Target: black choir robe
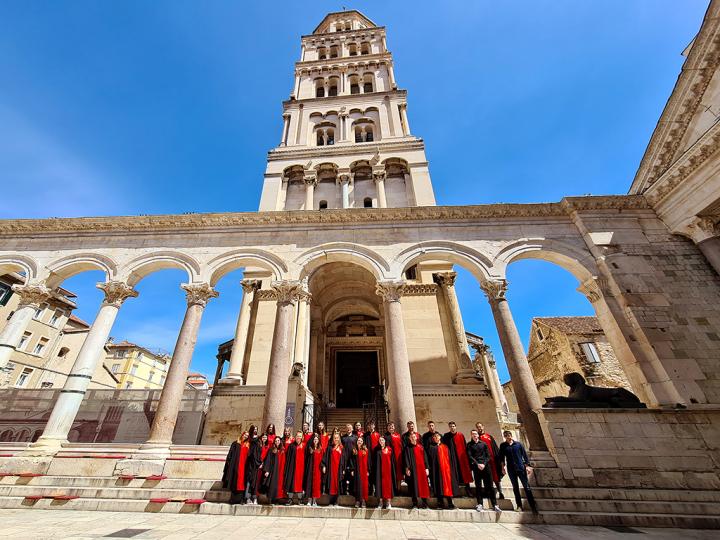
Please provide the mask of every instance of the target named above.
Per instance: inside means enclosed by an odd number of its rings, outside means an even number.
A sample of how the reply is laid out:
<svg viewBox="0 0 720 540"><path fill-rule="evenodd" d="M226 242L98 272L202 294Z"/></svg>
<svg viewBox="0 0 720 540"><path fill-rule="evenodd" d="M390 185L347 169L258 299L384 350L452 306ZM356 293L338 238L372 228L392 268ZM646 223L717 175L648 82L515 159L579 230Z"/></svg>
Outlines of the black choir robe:
<svg viewBox="0 0 720 540"><path fill-rule="evenodd" d="M365 432L363 435L364 442L366 447L372 451L373 451L378 444L379 436L380 438L380 433L376 431L371 432Z"/></svg>
<svg viewBox="0 0 720 540"><path fill-rule="evenodd" d="M287 448L285 455L284 480L284 489L286 493L297 493L303 490L303 478L305 470L305 464L307 456L306 446L304 442L299 445L294 441ZM300 475L299 482L300 491L293 488L293 484L295 479L296 471ZM297 465L299 460L301 462L299 471Z"/></svg>
<svg viewBox="0 0 720 540"><path fill-rule="evenodd" d="M455 442L456 435L462 435L460 432L453 433L448 431L442 437L441 442L449 448L451 459L454 463L454 468L458 484L470 484L473 480L466 448L466 442L463 435L462 448L458 448Z"/></svg>
<svg viewBox="0 0 720 540"><path fill-rule="evenodd" d="M317 499L321 496L323 488L322 476L322 462L324 458L324 453L322 448L318 448L316 452L308 447L305 462L304 489L305 497L309 499L313 498Z"/></svg>
<svg viewBox="0 0 720 540"><path fill-rule="evenodd" d="M279 452L275 452L273 447L267 454L262 467L263 472L261 486L261 492L266 495L271 502L277 499L285 498L285 494L283 484L284 480L281 469L282 462L284 461L284 451ZM266 477L265 473L270 473Z"/></svg>
<svg viewBox="0 0 720 540"><path fill-rule="evenodd" d="M432 442L432 438L435 432L432 432L428 431L422 435L422 441L421 441L426 451L427 451L429 447Z"/></svg>
<svg viewBox="0 0 720 540"><path fill-rule="evenodd" d="M410 489L413 499L430 497L430 492L428 482L428 478L424 469L429 469L429 465L427 456L421 443L414 445L408 444L403 451L403 465L406 469L410 469L411 473L409 477L406 477L406 481ZM416 448L421 448L422 461L416 461Z"/></svg>
<svg viewBox="0 0 720 540"><path fill-rule="evenodd" d="M409 445L410 439L410 433L411 432L407 431L406 432L402 434L402 439L403 447L405 447ZM417 439L418 443L422 443L421 435L417 432L415 432L417 435Z"/></svg>
<svg viewBox="0 0 720 540"><path fill-rule="evenodd" d="M364 456L359 454L356 448L351 455L351 468L354 474L353 490L352 492L357 501L366 501L368 496L372 494L371 480L369 475L371 468L371 460L372 454L368 447L363 449L365 450ZM368 491L363 494L363 487Z"/></svg>
<svg viewBox="0 0 720 540"><path fill-rule="evenodd" d="M502 465L499 455L499 447L496 441L492 435L486 433L480 436L480 440L486 444L490 452L491 470L491 475L494 482L499 483L503 476Z"/></svg>
<svg viewBox="0 0 720 540"><path fill-rule="evenodd" d="M326 472L323 479L323 492L331 495L331 485L334 481L334 485L337 495L341 494L342 483L344 478L344 474L347 468L346 454L344 450L340 452L339 461L337 465L337 470L333 471L331 465L333 448L332 444L329 444L325 452L321 466L326 468Z"/></svg>
<svg viewBox="0 0 720 540"><path fill-rule="evenodd" d="M382 450L379 445L372 453L372 463L370 480L376 497L390 500L396 493L396 458L393 449L390 445L386 445L385 449L389 450L389 460L383 460ZM389 492L389 497L382 495L388 495L388 493L383 494L383 481L390 481ZM386 467L383 463L385 461L390 465Z"/></svg>
<svg viewBox="0 0 720 540"><path fill-rule="evenodd" d="M256 437L251 440L250 449L250 454L246 467L248 476L247 480L250 485L250 492L254 495L257 490L258 472L259 468L262 463L262 442L259 437Z"/></svg>
<svg viewBox="0 0 720 540"><path fill-rule="evenodd" d="M251 461L251 453L249 448L245 457L244 478L238 479L238 469L241 452L241 444L235 440L231 445L228 453L226 459L223 472L222 481L223 488L230 489L233 495L244 493L248 475L248 462ZM240 480L240 485L243 485L242 489L238 489L238 480Z"/></svg>
<svg viewBox="0 0 720 540"><path fill-rule="evenodd" d="M427 449L427 455L430 468L430 481L434 495L439 499L443 497L456 497L460 496L460 492L455 469L454 462L451 457L450 449L442 443L438 445L433 442ZM441 452L444 456L444 459L441 458Z"/></svg>

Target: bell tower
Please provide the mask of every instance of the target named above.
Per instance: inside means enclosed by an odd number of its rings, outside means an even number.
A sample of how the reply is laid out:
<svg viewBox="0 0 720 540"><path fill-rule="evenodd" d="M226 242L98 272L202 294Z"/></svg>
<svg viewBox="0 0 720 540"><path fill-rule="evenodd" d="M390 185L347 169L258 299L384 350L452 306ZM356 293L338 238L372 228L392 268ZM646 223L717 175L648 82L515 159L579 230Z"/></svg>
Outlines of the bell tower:
<svg viewBox="0 0 720 540"><path fill-rule="evenodd" d="M280 144L269 152L259 211L338 209L343 208L428 206L436 204L422 139L411 134L407 112L407 91L398 88L395 79L392 55L387 49L385 28L378 26L357 10L329 13L311 34L302 36L300 60L295 64L294 87L289 99L283 102L283 128Z"/></svg>

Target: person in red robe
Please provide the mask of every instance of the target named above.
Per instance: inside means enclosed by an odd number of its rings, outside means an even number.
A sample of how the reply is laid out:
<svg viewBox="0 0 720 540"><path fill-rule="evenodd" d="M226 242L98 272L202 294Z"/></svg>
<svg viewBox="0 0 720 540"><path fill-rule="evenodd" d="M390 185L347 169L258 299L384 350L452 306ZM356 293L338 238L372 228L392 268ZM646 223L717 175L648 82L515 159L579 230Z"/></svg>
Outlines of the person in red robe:
<svg viewBox="0 0 720 540"><path fill-rule="evenodd" d="M267 435L268 439L268 444L272 446L273 442L277 435L275 426L272 422L266 427L265 434Z"/></svg>
<svg viewBox="0 0 720 540"><path fill-rule="evenodd" d="M244 504L246 500L246 492L248 485L249 462L253 459L250 446L249 433L246 431L241 434L239 438L231 444L225 463L222 479L222 484L225 489L230 489L231 493L230 504Z"/></svg>
<svg viewBox="0 0 720 540"><path fill-rule="evenodd" d="M290 427L285 427L284 430L282 439L284 445L286 451L288 447L293 441L294 443L295 438Z"/></svg>
<svg viewBox="0 0 720 540"><path fill-rule="evenodd" d="M493 436L485 432L484 425L480 422L476 422L476 429L481 439L487 446L489 451L490 459L489 467L492 479L497 491L497 499L504 499L504 495L502 491L501 482L503 476L502 466L498 458L499 452L499 447Z"/></svg>
<svg viewBox="0 0 720 540"><path fill-rule="evenodd" d="M356 445L353 449L351 460L351 467L354 478L354 495L356 500L355 507L360 507L365 508L369 494L369 490L370 484L369 480L370 470L370 452L368 448L365 444L364 438L358 437Z"/></svg>
<svg viewBox="0 0 720 540"><path fill-rule="evenodd" d="M413 433L417 433L415 423L412 421L408 421L406 425L407 429L408 430L404 433L402 435L403 446L407 446L409 443L410 435Z"/></svg>
<svg viewBox="0 0 720 540"><path fill-rule="evenodd" d="M449 431L443 435L442 442L450 449L451 457L455 462L454 466L457 476L457 481L458 485L464 486L469 496L469 485L473 480L472 473L466 449L466 440L463 434L457 430L456 424L453 420L448 423Z"/></svg>
<svg viewBox="0 0 720 540"><path fill-rule="evenodd" d="M304 422L302 427L303 441L307 447L308 442L312 436L312 431L310 430L310 426L308 422Z"/></svg>
<svg viewBox="0 0 720 540"><path fill-rule="evenodd" d="M452 499L460 495L456 474L454 470L453 462L450 457L450 451L448 447L441 442L441 434L436 431L432 434L430 442L426 447L429 465L430 465L430 479L433 491L437 501L437 505L438 509L444 509L446 500L448 509L456 509Z"/></svg>
<svg viewBox="0 0 720 540"><path fill-rule="evenodd" d="M356 422L353 427L353 431L354 435L360 438L364 437L364 432L362 428L362 423L360 422Z"/></svg>
<svg viewBox="0 0 720 540"><path fill-rule="evenodd" d="M332 440L328 446L322 461L322 470L324 477L324 492L328 494L330 499L330 505L337 506L338 497L341 493L341 486L346 468L346 453L339 432L334 432Z"/></svg>
<svg viewBox="0 0 720 540"><path fill-rule="evenodd" d="M271 445L267 433L263 433L260 438L260 456L255 487L255 492L250 504L257 504L257 497L260 493L263 475L262 465L264 462Z"/></svg>
<svg viewBox="0 0 720 540"><path fill-rule="evenodd" d="M430 489L428 480L429 472L429 465L426 454L422 445L418 443L418 437L415 431L409 433L408 442L403 451L403 460L405 471L406 481L412 497L413 508L427 508L430 494ZM418 498L422 501L420 504Z"/></svg>
<svg viewBox="0 0 720 540"><path fill-rule="evenodd" d="M379 500L378 504L378 508L384 508L388 509L392 508L391 503L396 491L396 480L395 478L396 468L394 452L391 446L387 444L385 436L380 436L378 440L378 445L372 453L373 457L372 461L371 478L375 493Z"/></svg>
<svg viewBox="0 0 720 540"><path fill-rule="evenodd" d="M365 439L365 444L371 452L374 451L378 444L378 441L380 437L380 433L376 431L376 426L375 422L371 421L367 424L367 428L362 437Z"/></svg>
<svg viewBox="0 0 720 540"><path fill-rule="evenodd" d="M396 490L399 490L400 484L403 478L404 473L403 468L403 444L401 435L396 430L394 422L390 422L387 427L387 431L385 434L386 444L392 448L396 467L395 474Z"/></svg>
<svg viewBox="0 0 720 540"><path fill-rule="evenodd" d="M320 443L324 453L325 449L326 450L330 439L330 435L328 433L326 429L325 423L321 421L317 423L316 429L316 433L320 436Z"/></svg>
<svg viewBox="0 0 720 540"><path fill-rule="evenodd" d="M284 445L282 439L276 437L273 445L267 454L262 466L263 472L262 491L267 497L271 504L277 504L280 499L284 499L286 496L283 485L284 477L285 453Z"/></svg>
<svg viewBox="0 0 720 540"><path fill-rule="evenodd" d="M308 444L307 451L304 482L304 492L310 506L317 506L317 500L321 497L322 491L322 464L324 453L319 434L315 433Z"/></svg>
<svg viewBox="0 0 720 540"><path fill-rule="evenodd" d="M300 431L298 431L293 442L287 448L285 453L284 484L284 488L288 498L287 505L294 503L294 496L297 496L297 500L299 505L304 493L304 479L305 469L306 447L304 440L304 434Z"/></svg>

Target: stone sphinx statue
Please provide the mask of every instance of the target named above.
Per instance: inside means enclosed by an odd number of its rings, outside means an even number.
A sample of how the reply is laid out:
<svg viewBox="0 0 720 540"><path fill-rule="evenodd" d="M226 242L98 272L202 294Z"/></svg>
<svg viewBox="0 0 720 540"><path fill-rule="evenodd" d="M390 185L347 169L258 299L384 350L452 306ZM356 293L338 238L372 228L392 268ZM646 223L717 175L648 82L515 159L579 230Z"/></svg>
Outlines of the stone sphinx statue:
<svg viewBox="0 0 720 540"><path fill-rule="evenodd" d="M646 407L635 394L623 388L609 388L592 386L587 384L583 376L576 372L565 374L563 381L571 389L567 397L559 396L546 398L546 402L544 406L552 408L642 408Z"/></svg>

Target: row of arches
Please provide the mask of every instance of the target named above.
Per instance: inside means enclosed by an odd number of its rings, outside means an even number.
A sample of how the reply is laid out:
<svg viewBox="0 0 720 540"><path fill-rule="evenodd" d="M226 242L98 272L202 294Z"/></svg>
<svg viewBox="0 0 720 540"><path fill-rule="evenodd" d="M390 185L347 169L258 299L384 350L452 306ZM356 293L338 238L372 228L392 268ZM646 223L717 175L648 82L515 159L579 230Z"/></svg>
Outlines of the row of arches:
<svg viewBox="0 0 720 540"><path fill-rule="evenodd" d="M345 45L348 56L369 55L373 53L371 41L362 41L360 42L350 42ZM321 46L317 48L317 59L322 60L338 58L342 56L342 46L338 44L332 44L327 46Z"/></svg>
<svg viewBox="0 0 720 540"><path fill-rule="evenodd" d="M316 98L339 96L342 86L342 78L338 75L331 75L327 77L318 77L313 80ZM365 73L352 73L346 76L349 86L350 94L370 93L374 92L376 88L375 79L375 74L367 72Z"/></svg>

